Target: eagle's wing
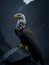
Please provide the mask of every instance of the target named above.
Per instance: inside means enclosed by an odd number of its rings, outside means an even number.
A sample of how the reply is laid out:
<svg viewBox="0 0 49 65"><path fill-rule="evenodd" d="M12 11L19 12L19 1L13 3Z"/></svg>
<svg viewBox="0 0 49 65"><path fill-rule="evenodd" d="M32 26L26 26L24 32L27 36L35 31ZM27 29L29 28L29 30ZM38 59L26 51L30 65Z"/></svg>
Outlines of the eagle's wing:
<svg viewBox="0 0 49 65"><path fill-rule="evenodd" d="M31 30L27 28L23 30L23 34L25 35L28 45L31 49L30 50L31 54L35 61L40 61L41 64L44 65L41 52L39 47L37 39L35 35L32 31L29 31Z"/></svg>

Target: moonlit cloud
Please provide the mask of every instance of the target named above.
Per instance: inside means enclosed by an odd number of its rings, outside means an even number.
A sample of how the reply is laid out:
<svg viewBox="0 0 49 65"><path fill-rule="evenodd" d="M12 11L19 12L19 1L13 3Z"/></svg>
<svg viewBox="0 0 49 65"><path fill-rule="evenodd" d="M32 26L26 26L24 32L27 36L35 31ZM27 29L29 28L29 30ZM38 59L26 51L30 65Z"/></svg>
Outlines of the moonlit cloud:
<svg viewBox="0 0 49 65"><path fill-rule="evenodd" d="M22 0L27 4L28 4L33 1L35 0Z"/></svg>

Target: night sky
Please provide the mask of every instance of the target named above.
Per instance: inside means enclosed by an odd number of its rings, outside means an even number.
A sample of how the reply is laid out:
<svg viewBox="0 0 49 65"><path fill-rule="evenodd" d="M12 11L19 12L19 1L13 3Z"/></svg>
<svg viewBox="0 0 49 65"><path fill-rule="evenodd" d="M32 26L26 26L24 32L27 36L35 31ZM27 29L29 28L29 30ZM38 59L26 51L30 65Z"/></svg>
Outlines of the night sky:
<svg viewBox="0 0 49 65"><path fill-rule="evenodd" d="M20 41L18 37L16 35L14 31L16 23L17 23L17 20L14 20L13 17L14 14L19 12L23 13L26 17L27 22L27 26L35 33L38 40L38 43L42 53L44 61L46 65L49 65L49 39L48 35L49 29L48 31L49 25L48 26L49 21L48 23L49 17L49 1L47 0L37 0L30 2L27 6L26 3L23 2L23 0L0 0L0 46L2 46L2 41L4 45L5 44L4 46L5 48L8 43L9 47L8 45L9 49L11 46L11 48L16 47L16 45L20 43Z"/></svg>

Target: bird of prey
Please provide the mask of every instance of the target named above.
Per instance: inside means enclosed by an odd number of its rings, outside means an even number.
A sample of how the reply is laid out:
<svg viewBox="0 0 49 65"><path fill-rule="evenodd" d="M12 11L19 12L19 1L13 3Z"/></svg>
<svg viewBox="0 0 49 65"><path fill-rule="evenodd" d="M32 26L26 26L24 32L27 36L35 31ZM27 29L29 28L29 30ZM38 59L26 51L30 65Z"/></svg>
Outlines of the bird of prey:
<svg viewBox="0 0 49 65"><path fill-rule="evenodd" d="M18 20L15 28L15 32L16 34L19 38L22 44L26 46L27 44L28 48L29 52L30 51L32 57L35 61L36 62L38 63L39 61L41 65L44 65L41 53L39 48L38 43L35 37L35 35L26 25L26 19L24 15L25 14L19 13L18 13L14 15L14 19L17 19Z"/></svg>

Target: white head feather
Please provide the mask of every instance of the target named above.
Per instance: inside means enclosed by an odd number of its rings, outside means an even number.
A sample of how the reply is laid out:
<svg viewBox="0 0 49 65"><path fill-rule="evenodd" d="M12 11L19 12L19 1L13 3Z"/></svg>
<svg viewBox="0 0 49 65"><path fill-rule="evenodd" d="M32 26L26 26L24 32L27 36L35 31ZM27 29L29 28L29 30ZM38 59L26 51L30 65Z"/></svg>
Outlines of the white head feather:
<svg viewBox="0 0 49 65"><path fill-rule="evenodd" d="M16 26L17 31L18 30L22 30L21 29L25 28L26 20L25 16L21 13L17 13L16 15L15 13L15 16L19 16Z"/></svg>

